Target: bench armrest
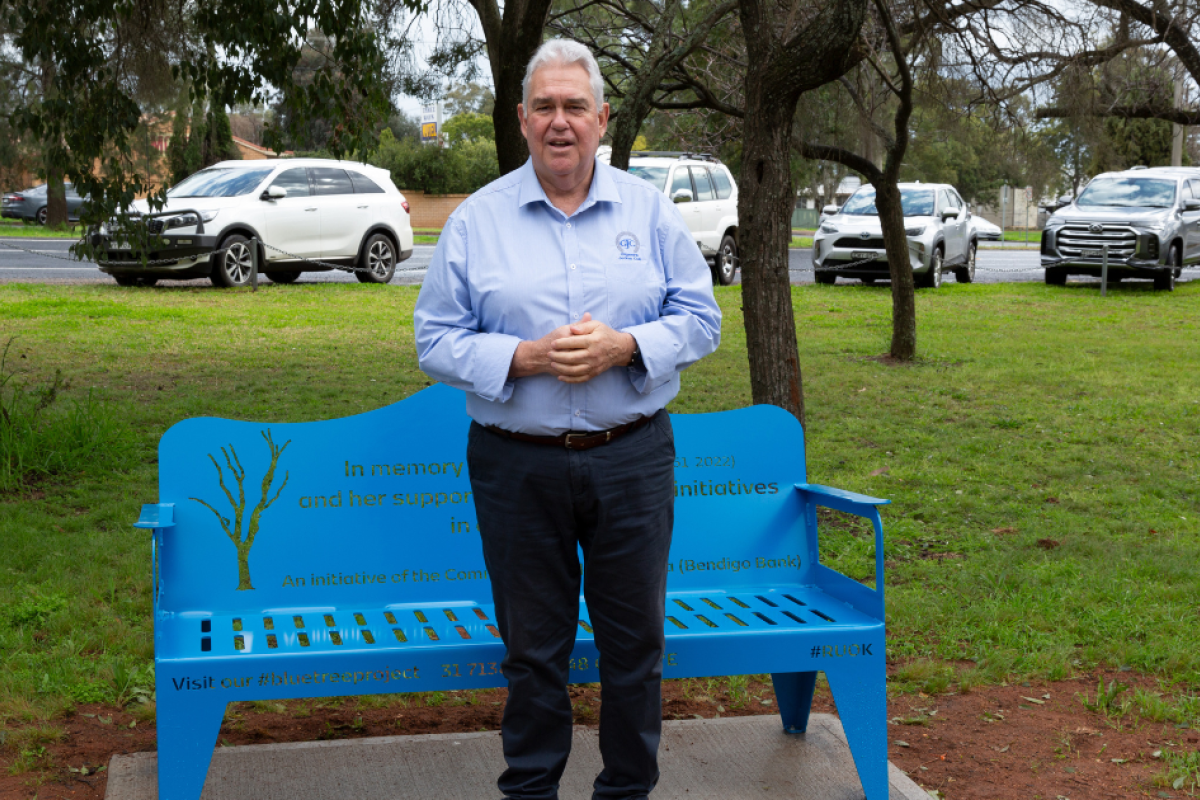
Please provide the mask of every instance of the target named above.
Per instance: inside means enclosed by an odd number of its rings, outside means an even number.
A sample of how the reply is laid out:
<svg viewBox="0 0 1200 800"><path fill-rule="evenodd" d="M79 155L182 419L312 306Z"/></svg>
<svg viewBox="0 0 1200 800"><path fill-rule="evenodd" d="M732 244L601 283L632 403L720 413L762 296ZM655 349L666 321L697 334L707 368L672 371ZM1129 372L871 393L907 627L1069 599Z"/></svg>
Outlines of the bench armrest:
<svg viewBox="0 0 1200 800"><path fill-rule="evenodd" d="M134 527L148 529L166 529L174 527L173 515L174 503L165 504L144 504L138 521L134 523Z"/></svg>
<svg viewBox="0 0 1200 800"><path fill-rule="evenodd" d="M803 495L806 502L865 518L871 521L875 532L876 590L882 607L882 602L884 587L884 548L882 522L877 506L890 504L890 500L877 498L853 492L815 484L795 484L795 488Z"/></svg>
<svg viewBox="0 0 1200 800"><path fill-rule="evenodd" d="M161 593L160 550L164 544L162 538L164 531L173 528L175 524L173 519L174 503L143 504L139 519L134 523L134 527L146 529L152 529L152 597L155 619L157 619Z"/></svg>

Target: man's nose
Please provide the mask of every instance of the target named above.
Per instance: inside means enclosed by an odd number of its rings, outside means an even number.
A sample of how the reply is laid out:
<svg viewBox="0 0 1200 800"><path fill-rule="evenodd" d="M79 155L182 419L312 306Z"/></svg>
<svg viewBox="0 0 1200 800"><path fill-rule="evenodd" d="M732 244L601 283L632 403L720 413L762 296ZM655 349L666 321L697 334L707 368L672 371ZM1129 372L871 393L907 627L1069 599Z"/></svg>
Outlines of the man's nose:
<svg viewBox="0 0 1200 800"><path fill-rule="evenodd" d="M565 128L569 127L564 107L557 107L551 122L552 127L557 128Z"/></svg>

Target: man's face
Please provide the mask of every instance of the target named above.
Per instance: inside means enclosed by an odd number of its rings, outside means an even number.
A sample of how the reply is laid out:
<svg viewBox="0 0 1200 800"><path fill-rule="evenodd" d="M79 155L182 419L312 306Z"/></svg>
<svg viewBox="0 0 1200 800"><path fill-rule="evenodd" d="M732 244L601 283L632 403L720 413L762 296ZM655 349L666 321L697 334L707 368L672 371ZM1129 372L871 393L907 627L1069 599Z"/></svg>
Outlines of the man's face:
<svg viewBox="0 0 1200 800"><path fill-rule="evenodd" d="M566 188L589 178L599 141L606 131L609 109L607 102L597 110L586 69L579 64L566 65L548 65L538 69L533 75L530 84L528 109L522 103L518 108L522 131L527 141L535 169L540 177Z"/></svg>

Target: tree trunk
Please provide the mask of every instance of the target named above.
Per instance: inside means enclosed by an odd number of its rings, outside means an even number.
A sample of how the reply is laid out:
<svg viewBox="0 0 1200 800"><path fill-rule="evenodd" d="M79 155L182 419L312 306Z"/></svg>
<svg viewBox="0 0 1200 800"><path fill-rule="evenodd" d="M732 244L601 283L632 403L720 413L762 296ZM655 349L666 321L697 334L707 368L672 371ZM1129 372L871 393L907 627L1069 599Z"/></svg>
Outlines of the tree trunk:
<svg viewBox="0 0 1200 800"><path fill-rule="evenodd" d="M64 180L62 170L49 162L46 166L47 190L47 216L46 227L60 226L66 224L68 220L68 213Z"/></svg>
<svg viewBox="0 0 1200 800"><path fill-rule="evenodd" d="M857 41L866 13L866 0L739 0L739 14L746 45L745 117L743 127L743 160L739 188L739 247L741 254L744 312L753 402L774 404L788 410L805 423L804 399L788 268L788 251L795 198L790 170L791 133L799 95L839 77L859 59Z"/></svg>
<svg viewBox="0 0 1200 800"><path fill-rule="evenodd" d="M239 584L236 591L250 590L254 590L251 579L248 561L248 557L250 553L250 547L243 545L237 546Z"/></svg>
<svg viewBox="0 0 1200 800"><path fill-rule="evenodd" d="M743 128L743 159L739 185L739 246L742 270L742 291L753 402L779 405L805 423L804 401L788 266L794 196L790 171L790 142L793 113L799 93L786 92L781 96L773 96L753 66L747 73L747 111ZM757 63L751 54L750 64Z"/></svg>
<svg viewBox="0 0 1200 800"><path fill-rule="evenodd" d="M542 34L550 9L550 0L507 0L501 13L496 0L470 0L478 15L484 34L495 90L493 121L499 169L502 175L519 168L528 159L528 148L520 128L517 105L523 102L523 81L526 68L532 56L542 42Z"/></svg>
<svg viewBox="0 0 1200 800"><path fill-rule="evenodd" d="M888 260L893 308L892 339L889 353L893 359L913 360L916 350L915 288L899 188L895 182L884 179L875 184L877 209L879 213Z"/></svg>

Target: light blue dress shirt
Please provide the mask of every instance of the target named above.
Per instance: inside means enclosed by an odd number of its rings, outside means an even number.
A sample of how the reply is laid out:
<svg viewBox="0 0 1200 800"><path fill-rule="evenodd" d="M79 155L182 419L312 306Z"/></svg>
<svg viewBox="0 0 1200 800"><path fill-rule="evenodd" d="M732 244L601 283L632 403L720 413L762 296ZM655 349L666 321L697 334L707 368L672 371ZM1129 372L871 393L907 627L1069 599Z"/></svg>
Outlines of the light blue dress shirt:
<svg viewBox="0 0 1200 800"><path fill-rule="evenodd" d="M442 232L413 314L420 367L430 377L467 391L467 413L477 422L537 436L608 429L662 409L679 392L680 371L715 350L719 343L721 314L713 296L710 270L676 207L648 182L597 161L588 197L570 217L551 205L530 162L474 193L452 214ZM644 362L644 368L614 367L585 383L569 384L545 374L510 380L508 374L516 347L523 340L536 340L562 325L580 321L584 314L635 337Z"/></svg>

